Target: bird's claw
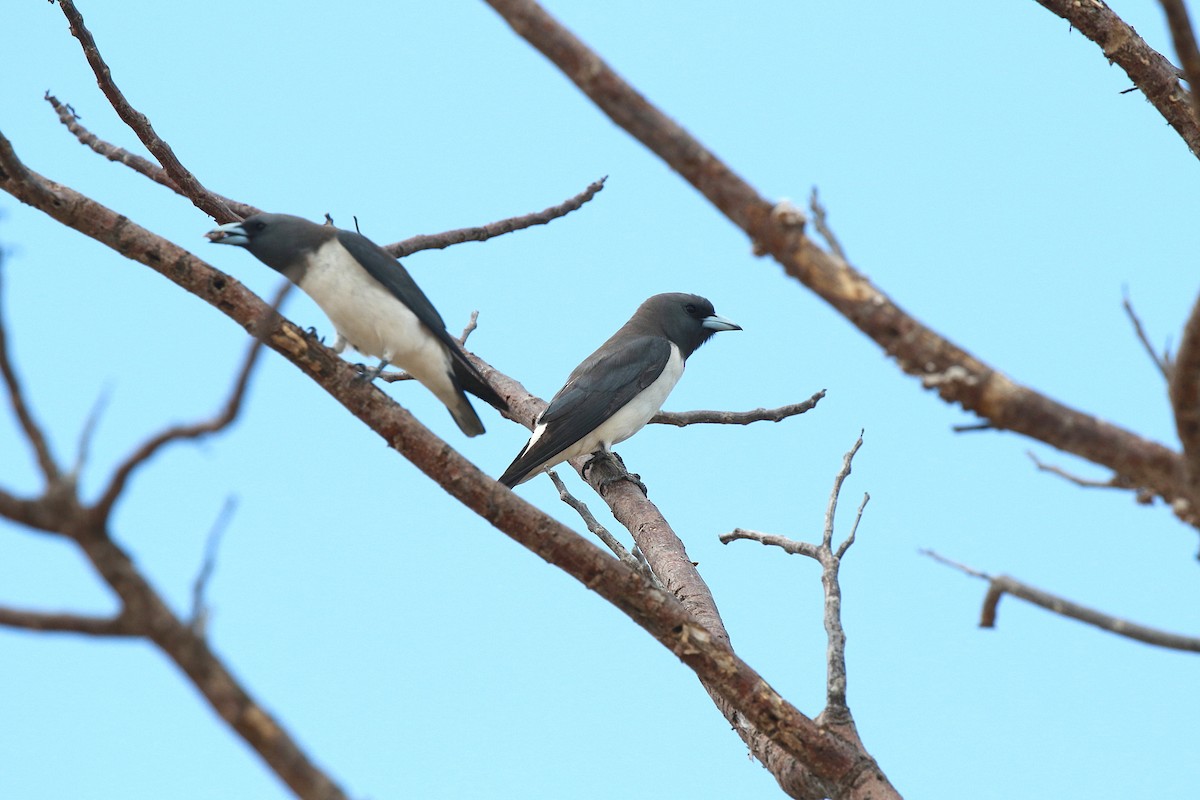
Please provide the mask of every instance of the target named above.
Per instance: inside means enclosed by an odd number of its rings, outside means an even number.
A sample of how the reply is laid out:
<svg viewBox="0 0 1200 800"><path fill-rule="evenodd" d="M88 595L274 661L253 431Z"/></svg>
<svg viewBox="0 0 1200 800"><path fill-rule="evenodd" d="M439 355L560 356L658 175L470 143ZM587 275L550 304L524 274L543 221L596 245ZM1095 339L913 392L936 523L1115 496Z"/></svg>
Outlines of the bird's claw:
<svg viewBox="0 0 1200 800"><path fill-rule="evenodd" d="M320 344L324 344L324 337L318 335L317 331L313 325L304 330L304 333L308 338L317 340Z"/></svg>
<svg viewBox="0 0 1200 800"><path fill-rule="evenodd" d="M644 495L648 497L648 488L641 480L639 475L628 471L619 455L613 452L598 451L584 464L583 473L586 480L595 480L599 492L604 495L609 487L622 481L627 481L639 488Z"/></svg>

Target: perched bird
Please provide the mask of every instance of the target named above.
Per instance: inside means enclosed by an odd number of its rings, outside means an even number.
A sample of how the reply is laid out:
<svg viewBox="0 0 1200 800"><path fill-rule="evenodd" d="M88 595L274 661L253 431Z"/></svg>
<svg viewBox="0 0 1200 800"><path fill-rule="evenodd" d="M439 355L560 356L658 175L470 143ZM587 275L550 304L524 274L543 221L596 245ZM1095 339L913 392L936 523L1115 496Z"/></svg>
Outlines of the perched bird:
<svg viewBox="0 0 1200 800"><path fill-rule="evenodd" d="M631 319L571 373L565 384L537 419L529 442L498 480L511 488L549 467L583 454L599 452L608 455L613 444L624 441L643 428L657 412L682 375L686 359L718 331L742 330L740 326L715 314L712 304L706 298L684 293L657 294L643 302Z"/></svg>
<svg viewBox="0 0 1200 800"><path fill-rule="evenodd" d="M347 343L362 354L382 360L377 368L366 373L371 381L390 363L402 368L430 390L445 405L464 434L474 437L486 431L463 391L470 392L502 411L508 406L469 361L457 341L446 331L443 319L403 266L390 254L360 234L289 215L263 213L217 227L206 235L212 242L240 246L299 286L329 317L337 333L334 352L342 353Z"/></svg>

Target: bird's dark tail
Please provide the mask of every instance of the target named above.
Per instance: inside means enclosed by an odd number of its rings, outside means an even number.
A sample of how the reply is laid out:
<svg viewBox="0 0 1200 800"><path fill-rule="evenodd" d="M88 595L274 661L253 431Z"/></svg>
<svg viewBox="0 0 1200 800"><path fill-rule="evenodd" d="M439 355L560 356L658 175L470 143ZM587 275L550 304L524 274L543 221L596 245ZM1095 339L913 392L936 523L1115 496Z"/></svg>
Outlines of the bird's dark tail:
<svg viewBox="0 0 1200 800"><path fill-rule="evenodd" d="M470 438L485 433L484 426L465 394L461 390L457 392L457 397L453 403L447 405L448 410L462 432Z"/></svg>
<svg viewBox="0 0 1200 800"><path fill-rule="evenodd" d="M483 400L501 412L507 412L509 408L506 402L486 381L483 377L466 358L465 355L460 355L451 361L454 375L460 387L465 391L470 393Z"/></svg>

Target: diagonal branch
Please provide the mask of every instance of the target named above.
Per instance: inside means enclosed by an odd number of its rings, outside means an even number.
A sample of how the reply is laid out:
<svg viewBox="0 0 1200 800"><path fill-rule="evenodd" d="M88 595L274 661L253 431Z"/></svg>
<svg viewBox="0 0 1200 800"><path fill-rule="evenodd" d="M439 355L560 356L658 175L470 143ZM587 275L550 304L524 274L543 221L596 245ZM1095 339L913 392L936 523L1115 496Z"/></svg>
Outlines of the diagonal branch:
<svg viewBox="0 0 1200 800"><path fill-rule="evenodd" d="M107 518L113 506L124 490L132 474L151 459L162 448L174 442L197 439L222 431L237 418L253 371L263 347L263 338L258 334L248 349L229 396L221 410L210 419L190 424L169 427L147 440L125 459L115 470L100 498L94 506L95 512L103 518ZM274 303L268 310L264 319L272 322L277 316L277 310L293 285L285 281L278 291ZM260 322L259 329L265 329L266 324Z"/></svg>
<svg viewBox="0 0 1200 800"><path fill-rule="evenodd" d="M1200 298L1194 305L1184 328L1170 373L1169 395L1173 410L1177 432L1183 449L1188 483L1191 492L1190 499L1194 507L1200 506Z"/></svg>
<svg viewBox="0 0 1200 800"><path fill-rule="evenodd" d="M1107 59L1121 67L1187 145L1194 155L1200 158L1200 129L1188 94L1179 83L1179 72L1169 60L1149 46L1136 31L1100 0L1036 0L1040 5L1067 21L1077 30L1100 47Z"/></svg>
<svg viewBox="0 0 1200 800"><path fill-rule="evenodd" d="M547 224L580 208L603 189L607 175L592 183L578 194L561 203L543 210L490 223L482 226L458 229L436 234L414 236L383 248L398 259L423 250L440 249L466 242L477 242L537 225Z"/></svg>
<svg viewBox="0 0 1200 800"><path fill-rule="evenodd" d="M354 368L283 320L266 332L266 344L283 355L451 495L519 543L565 571L623 611L696 672L710 690L736 709L741 721L772 741L784 757L805 765L820 785L868 790L886 784L873 761L853 745L804 716L733 652L726 639L712 635L676 598L651 586L644 578L484 474L443 441L431 433L383 392L357 381ZM26 171L28 178L49 189L59 202L36 204L42 194L19 178L5 158L7 141L0 134L0 188L67 225L154 270L249 329L269 311L266 305L237 281L213 269L193 255L71 189ZM208 653L203 641L188 639L185 651L173 655L213 705L220 703L200 682L205 676L191 659L193 649ZM111 555L112 541L82 541L94 563ZM138 577L131 564L112 580L115 584ZM509 403L529 408L541 402L525 394ZM165 649L179 644L165 633L154 640ZM250 742L256 733L237 726L236 719L230 723ZM8 146L9 161L16 158Z"/></svg>
<svg viewBox="0 0 1200 800"><path fill-rule="evenodd" d="M112 617L99 617L66 613L48 613L0 607L0 626L42 632L62 632L104 637L121 637L142 636L146 633L129 614L124 612Z"/></svg>
<svg viewBox="0 0 1200 800"><path fill-rule="evenodd" d="M239 219L220 197L209 192L190 171L186 169L166 142L160 138L145 115L133 108L113 80L110 69L99 52L97 44L72 0L57 0L67 19L72 33L79 41L101 89L118 115L133 131L162 166L170 178L195 205L219 223L226 223Z"/></svg>
<svg viewBox="0 0 1200 800"><path fill-rule="evenodd" d="M779 422L790 417L802 414L814 408L825 395L825 390L820 390L805 401L771 409L759 408L744 412L697 410L686 412L660 412L651 419L651 423L667 424L682 427L694 424L725 424L746 425L761 421Z"/></svg>
<svg viewBox="0 0 1200 800"><path fill-rule="evenodd" d="M3 381L14 413L31 448L42 473L48 484L54 484L60 477L60 469L51 452L47 437L27 404L23 389L14 367L7 339L7 327L4 315L3 280L2 272L4 253L0 249L0 377Z"/></svg>
<svg viewBox="0 0 1200 800"><path fill-rule="evenodd" d="M781 212L709 150L621 78L602 59L531 0L487 0L506 22L574 82L601 110L675 170L748 235L758 251L772 255L790 275L808 287L871 338L908 373L918 377L947 402L956 403L988 420L993 428L1015 431L1105 466L1168 501L1177 515L1190 524L1200 523L1200 513L1192 505L1179 456L1162 445L1060 403L1014 381L913 318L853 267L822 249L804 235L802 215ZM1157 54L1150 51L1173 77L1173 70ZM1194 129L1189 112L1183 122Z"/></svg>
<svg viewBox="0 0 1200 800"><path fill-rule="evenodd" d="M925 549L920 552L936 561L974 577L987 581L989 586L981 612L980 627L995 628L998 604L1003 595L1008 594L1062 616L1080 621L1115 634L1156 646L1191 652L1200 652L1200 638L1185 636L1155 629L1112 616L1036 588L1005 575L993 576L945 557L931 550Z"/></svg>
<svg viewBox="0 0 1200 800"><path fill-rule="evenodd" d="M1200 57L1194 32L1184 0L1159 0L1165 13L1175 48L1180 60L1184 77L1188 80L1193 116L1200 121Z"/></svg>
<svg viewBox="0 0 1200 800"><path fill-rule="evenodd" d="M61 103L56 97L47 92L43 98L53 107L61 122L80 142L108 160L121 164L184 197L189 197L162 167L141 156L101 139L80 123L78 116L70 105ZM207 192L210 196L221 203L242 219L260 212L259 208L239 202L213 192Z"/></svg>

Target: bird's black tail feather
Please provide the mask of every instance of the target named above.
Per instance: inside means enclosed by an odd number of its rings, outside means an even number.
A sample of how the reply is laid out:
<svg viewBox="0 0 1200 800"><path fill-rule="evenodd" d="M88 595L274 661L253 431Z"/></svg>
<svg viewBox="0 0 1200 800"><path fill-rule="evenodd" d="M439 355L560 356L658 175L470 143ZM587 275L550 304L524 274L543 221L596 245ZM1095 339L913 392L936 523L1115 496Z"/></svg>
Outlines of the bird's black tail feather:
<svg viewBox="0 0 1200 800"><path fill-rule="evenodd" d="M509 409L507 403L486 381L483 377L465 357L453 358L453 369L455 377L463 390L474 395L500 411L506 413Z"/></svg>

